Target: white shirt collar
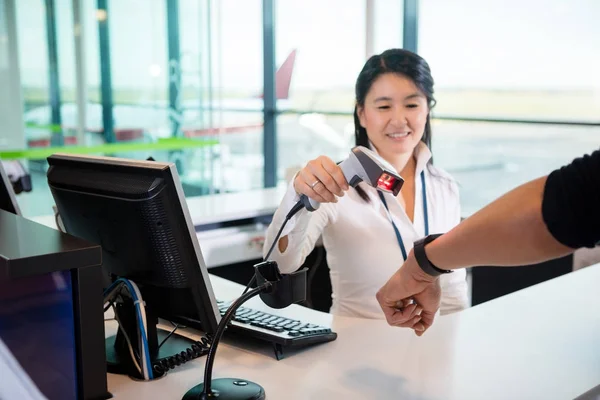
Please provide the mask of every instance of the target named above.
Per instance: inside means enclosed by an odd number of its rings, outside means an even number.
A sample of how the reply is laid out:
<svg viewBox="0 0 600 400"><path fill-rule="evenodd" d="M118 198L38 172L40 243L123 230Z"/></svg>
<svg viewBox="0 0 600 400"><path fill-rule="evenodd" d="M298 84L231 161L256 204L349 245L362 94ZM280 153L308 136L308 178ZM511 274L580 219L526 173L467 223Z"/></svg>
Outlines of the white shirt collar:
<svg viewBox="0 0 600 400"><path fill-rule="evenodd" d="M415 175L420 174L425 168L427 164L432 157L432 153L428 147L423 141L419 141L417 145L414 150L413 155L416 161L415 171ZM375 147L369 139L369 145L370 149L374 151L376 154L380 155ZM399 173L398 171L395 172Z"/></svg>

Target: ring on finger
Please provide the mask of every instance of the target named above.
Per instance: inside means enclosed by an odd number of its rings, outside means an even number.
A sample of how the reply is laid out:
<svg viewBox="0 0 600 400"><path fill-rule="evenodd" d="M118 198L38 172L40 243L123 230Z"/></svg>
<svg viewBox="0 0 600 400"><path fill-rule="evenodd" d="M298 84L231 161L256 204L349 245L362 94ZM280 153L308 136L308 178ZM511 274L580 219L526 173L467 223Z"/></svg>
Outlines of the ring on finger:
<svg viewBox="0 0 600 400"><path fill-rule="evenodd" d="M317 179L318 180L313 183L309 185L312 188L310 189L314 189L315 186L319 183L321 183L321 181Z"/></svg>

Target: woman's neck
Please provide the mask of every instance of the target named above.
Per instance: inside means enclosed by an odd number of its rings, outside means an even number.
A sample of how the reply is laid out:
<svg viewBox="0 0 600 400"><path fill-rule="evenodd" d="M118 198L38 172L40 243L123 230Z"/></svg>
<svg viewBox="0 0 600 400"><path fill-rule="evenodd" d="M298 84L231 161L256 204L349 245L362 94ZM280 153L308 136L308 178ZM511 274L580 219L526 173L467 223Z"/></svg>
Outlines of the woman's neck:
<svg viewBox="0 0 600 400"><path fill-rule="evenodd" d="M395 167L397 171L403 179L413 179L416 167L416 162L412 152L410 153L400 154L393 157L386 157L386 161L387 161Z"/></svg>

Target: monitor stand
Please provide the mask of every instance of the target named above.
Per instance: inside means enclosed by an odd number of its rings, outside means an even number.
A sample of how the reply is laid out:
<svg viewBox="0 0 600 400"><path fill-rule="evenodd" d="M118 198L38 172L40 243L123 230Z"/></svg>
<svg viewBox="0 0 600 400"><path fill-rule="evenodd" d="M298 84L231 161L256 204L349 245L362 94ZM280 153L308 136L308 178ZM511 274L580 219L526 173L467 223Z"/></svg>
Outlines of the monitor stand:
<svg viewBox="0 0 600 400"><path fill-rule="evenodd" d="M148 344L153 372L153 379L161 377L169 370L191 360L207 354L209 347L206 341L200 342L157 328L158 319L147 306L146 311ZM139 353L137 318L133 304L130 300L123 303L118 303L115 308L115 317L124 329L119 329L117 335L109 337L105 340L107 364L108 373L123 374L139 379L143 379L132 360L127 340L123 332L125 330L135 353ZM169 338L163 343L167 337Z"/></svg>

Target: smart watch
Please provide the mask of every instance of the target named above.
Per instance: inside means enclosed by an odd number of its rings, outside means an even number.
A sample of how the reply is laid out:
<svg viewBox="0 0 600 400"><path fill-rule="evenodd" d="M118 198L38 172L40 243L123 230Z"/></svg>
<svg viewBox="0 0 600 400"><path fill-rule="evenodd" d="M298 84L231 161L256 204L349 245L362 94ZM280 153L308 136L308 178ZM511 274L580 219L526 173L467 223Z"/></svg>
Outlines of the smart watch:
<svg viewBox="0 0 600 400"><path fill-rule="evenodd" d="M425 237L419 240L414 243L413 251L417 262L420 268L426 273L431 276L436 277L443 274L454 272L451 270L447 270L441 269L432 264L428 258L425 252L424 246L441 236L443 234L433 234Z"/></svg>

